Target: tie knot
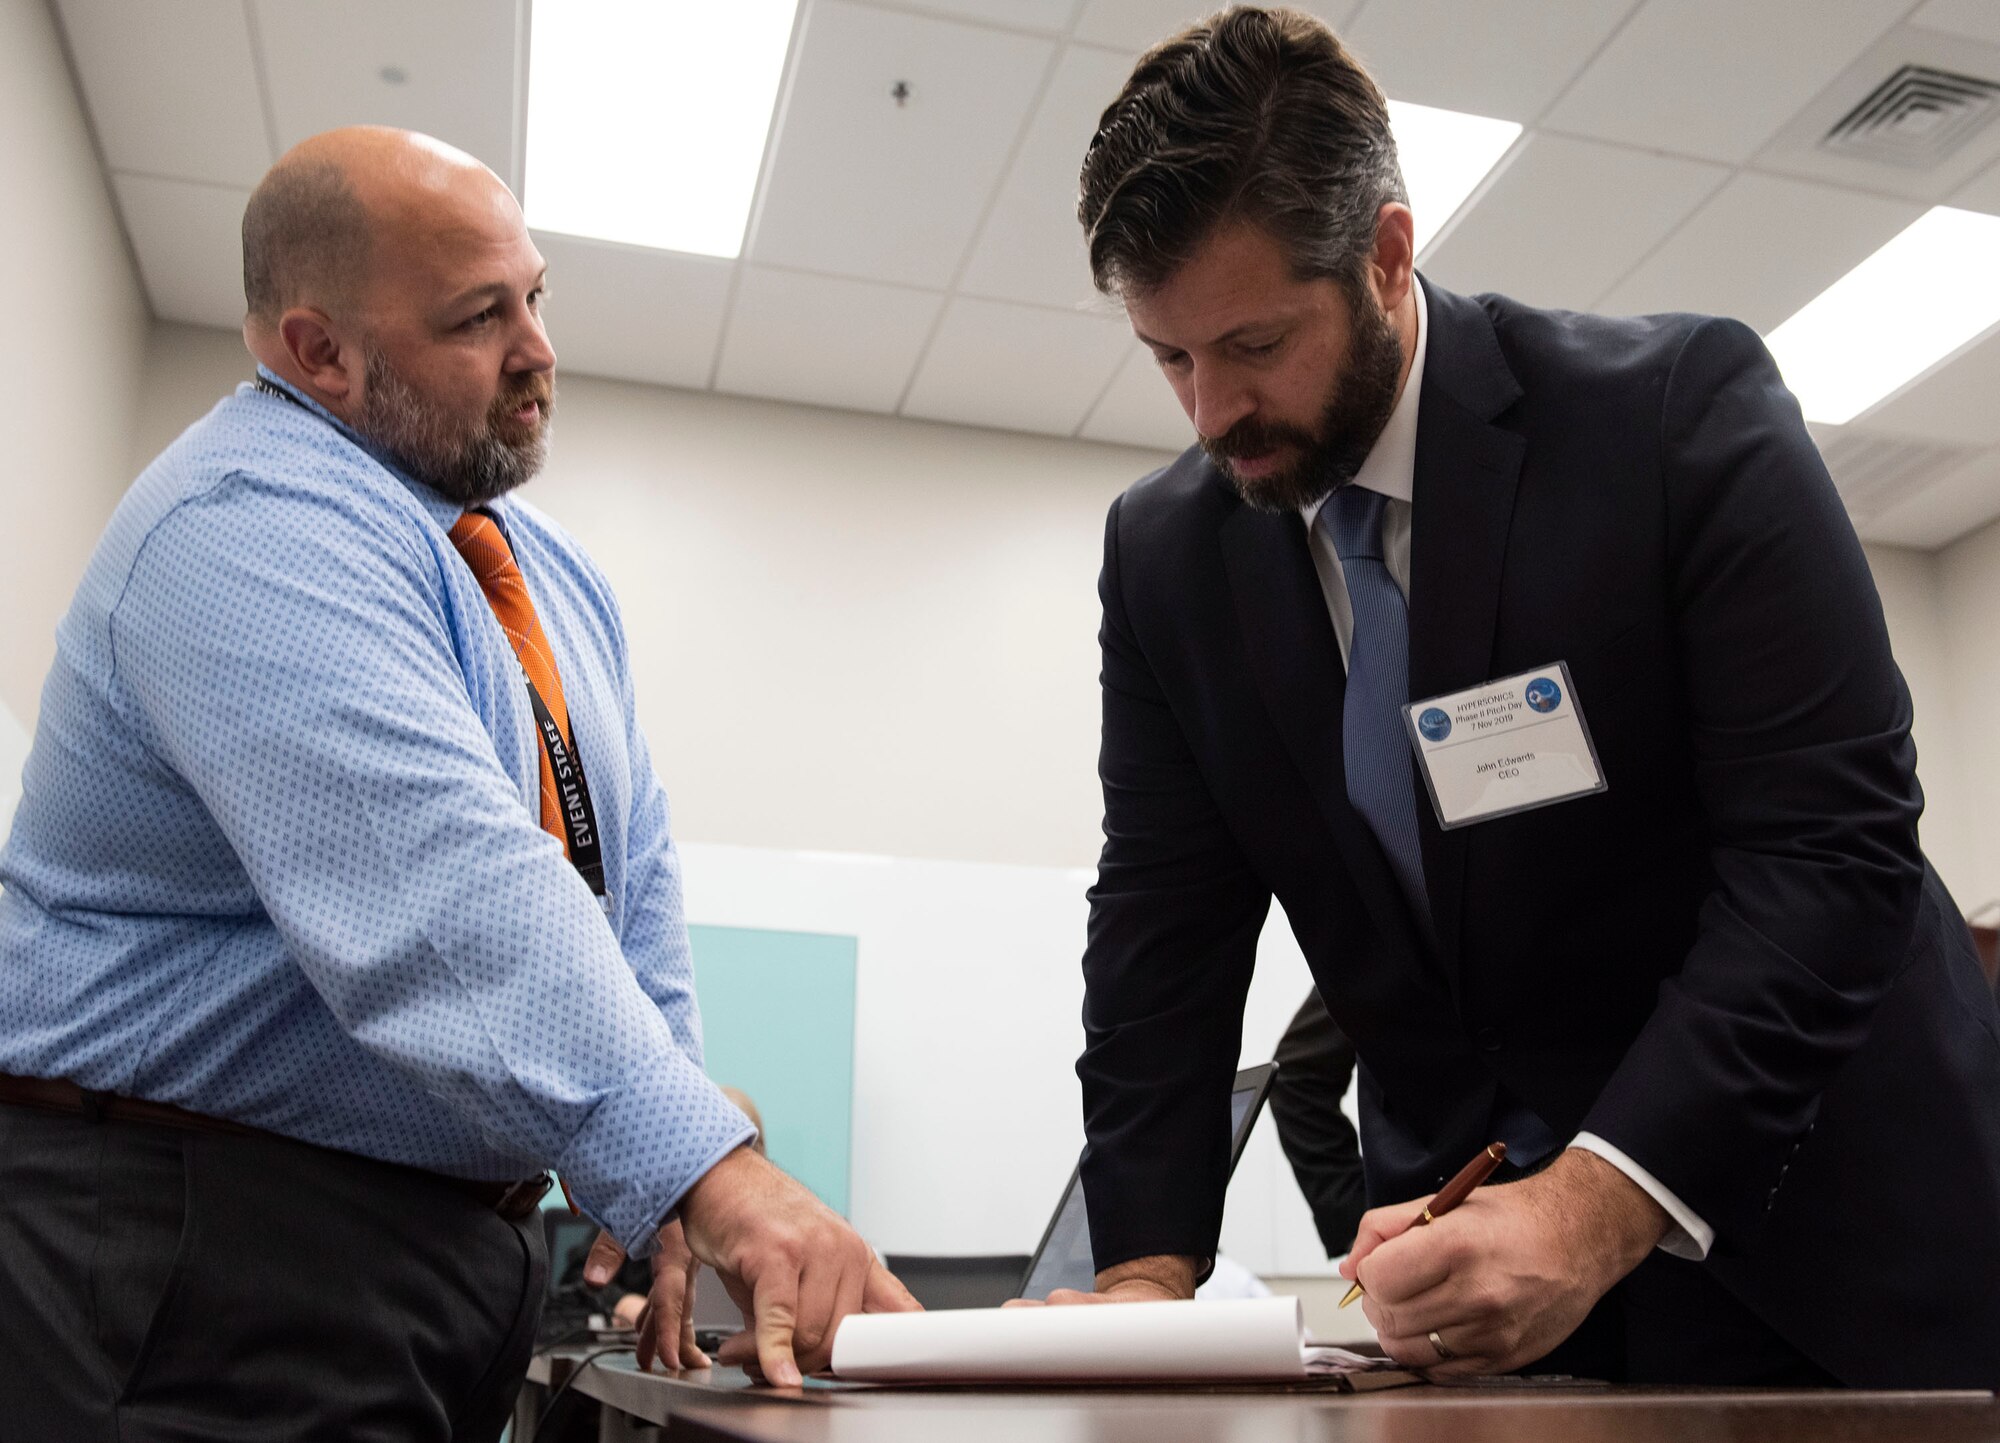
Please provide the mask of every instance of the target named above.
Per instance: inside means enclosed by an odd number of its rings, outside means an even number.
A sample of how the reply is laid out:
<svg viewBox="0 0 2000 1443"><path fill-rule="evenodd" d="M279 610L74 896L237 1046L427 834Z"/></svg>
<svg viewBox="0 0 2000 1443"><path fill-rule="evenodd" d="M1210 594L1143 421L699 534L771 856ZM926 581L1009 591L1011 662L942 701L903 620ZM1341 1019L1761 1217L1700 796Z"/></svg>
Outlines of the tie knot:
<svg viewBox="0 0 2000 1443"><path fill-rule="evenodd" d="M1329 497L1322 509L1322 517L1332 536L1336 553L1343 561L1368 558L1383 559L1382 520L1388 499L1387 495L1351 484L1342 486Z"/></svg>

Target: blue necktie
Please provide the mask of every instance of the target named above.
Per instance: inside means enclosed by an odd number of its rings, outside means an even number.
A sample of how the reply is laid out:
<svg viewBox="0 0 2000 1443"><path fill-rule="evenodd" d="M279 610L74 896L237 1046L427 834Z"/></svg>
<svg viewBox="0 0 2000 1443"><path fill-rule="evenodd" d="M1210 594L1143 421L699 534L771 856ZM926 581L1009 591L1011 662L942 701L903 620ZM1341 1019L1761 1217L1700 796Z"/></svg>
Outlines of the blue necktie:
<svg viewBox="0 0 2000 1443"><path fill-rule="evenodd" d="M1343 752L1348 798L1375 834L1426 938L1430 935L1429 909L1422 867L1410 747L1401 710L1408 698L1408 618L1406 601L1385 563L1381 529L1388 496L1349 483L1334 492L1320 510L1320 524L1327 527L1341 562L1353 618L1343 716Z"/></svg>
<svg viewBox="0 0 2000 1443"><path fill-rule="evenodd" d="M1410 748L1401 710L1408 700L1408 606L1385 563L1381 529L1388 496L1349 484L1335 491L1320 510L1319 522L1327 527L1341 562L1353 618L1343 716L1343 751L1348 798L1375 834L1427 940L1435 947L1422 866ZM1509 1144L1509 1161L1524 1168L1554 1150L1559 1141L1541 1118L1524 1107L1503 1088L1496 1097L1493 1131Z"/></svg>

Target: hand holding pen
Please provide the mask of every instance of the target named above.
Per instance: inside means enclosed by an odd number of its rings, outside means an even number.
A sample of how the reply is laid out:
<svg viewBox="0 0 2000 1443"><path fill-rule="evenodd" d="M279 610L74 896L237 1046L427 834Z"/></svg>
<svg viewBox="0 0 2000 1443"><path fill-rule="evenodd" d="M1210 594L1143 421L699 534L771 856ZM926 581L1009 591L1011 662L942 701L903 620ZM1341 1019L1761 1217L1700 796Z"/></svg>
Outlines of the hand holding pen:
<svg viewBox="0 0 2000 1443"><path fill-rule="evenodd" d="M1499 1375L1534 1364L1572 1333L1609 1290L1653 1251L1670 1223L1664 1208L1617 1167L1587 1149L1567 1148L1533 1175L1500 1187L1482 1188L1506 1153L1497 1144L1487 1149L1413 1217L1403 1207L1378 1209L1364 1218L1359 1239L1342 1272L1355 1281L1367 1270L1367 1314L1387 1355L1432 1376ZM1464 1205L1466 1215L1448 1228L1432 1229L1428 1224Z"/></svg>
<svg viewBox="0 0 2000 1443"><path fill-rule="evenodd" d="M1462 1204L1471 1193L1487 1181L1506 1157L1507 1150L1505 1142L1496 1141L1483 1150L1438 1192L1411 1223L1412 1227L1427 1225ZM1357 1278L1338 1306L1346 1308L1364 1294L1363 1286Z"/></svg>

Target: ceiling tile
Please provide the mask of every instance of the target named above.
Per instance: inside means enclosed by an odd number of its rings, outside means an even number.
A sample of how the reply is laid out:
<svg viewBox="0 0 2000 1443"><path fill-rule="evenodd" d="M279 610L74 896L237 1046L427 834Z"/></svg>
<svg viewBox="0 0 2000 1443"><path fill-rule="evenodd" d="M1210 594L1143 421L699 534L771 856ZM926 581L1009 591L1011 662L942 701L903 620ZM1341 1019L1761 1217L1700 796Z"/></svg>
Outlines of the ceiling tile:
<svg viewBox="0 0 2000 1443"><path fill-rule="evenodd" d="M1967 184L1951 198L1951 203L1958 207L2000 214L2000 163L1996 163L1985 172Z"/></svg>
<svg viewBox="0 0 2000 1443"><path fill-rule="evenodd" d="M719 390L804 403L893 413L945 298L941 294L847 279L745 266L728 322L715 384Z"/></svg>
<svg viewBox="0 0 2000 1443"><path fill-rule="evenodd" d="M126 0L59 0L58 6L91 117L110 169L252 187L273 161L248 29L240 0L155 0L137 6Z"/></svg>
<svg viewBox="0 0 2000 1443"><path fill-rule="evenodd" d="M1435 247L1424 266L1425 274L1453 290L1501 292L1536 305L1587 309L1722 183L1729 173L1722 167L1568 138L1531 135L1483 197Z"/></svg>
<svg viewBox="0 0 2000 1443"><path fill-rule="evenodd" d="M1193 426L1145 346L1134 344L1112 383L1085 422L1079 434L1087 439L1179 452L1195 441Z"/></svg>
<svg viewBox="0 0 2000 1443"><path fill-rule="evenodd" d="M1997 328L1856 419L1863 429L1889 431L1933 441L2000 446L2000 335Z"/></svg>
<svg viewBox="0 0 2000 1443"><path fill-rule="evenodd" d="M1928 0L1909 15L1907 23L1969 37L2000 46L2000 5L1995 5L1993 0Z"/></svg>
<svg viewBox="0 0 2000 1443"><path fill-rule="evenodd" d="M821 0L810 12L794 85L784 111L760 214L753 222L752 258L769 264L943 289L959 266L1036 95L1055 48L1045 41L963 24L887 12L838 0ZM908 82L912 96L900 107L889 94L897 81Z"/></svg>
<svg viewBox="0 0 2000 1443"><path fill-rule="evenodd" d="M1137 54L1196 20L1202 19L1222 7L1214 0L1087 0L1073 33L1073 39ZM1316 14L1340 32L1360 7L1363 0L1308 0L1294 7Z"/></svg>
<svg viewBox="0 0 2000 1443"><path fill-rule="evenodd" d="M114 187L155 317L162 320L236 329L246 314L242 285L241 220L249 190L149 177L115 175Z"/></svg>
<svg viewBox="0 0 2000 1443"><path fill-rule="evenodd" d="M2000 452L1988 452L1976 458L1961 469L1934 482L1919 493L1859 525L1864 540L1932 549L1943 547L2000 516Z"/></svg>
<svg viewBox="0 0 2000 1443"><path fill-rule="evenodd" d="M1124 358L1133 340L1123 319L958 298L950 304L902 409L907 416L1059 435L1074 433Z"/></svg>
<svg viewBox="0 0 2000 1443"><path fill-rule="evenodd" d="M1612 315L1688 311L1737 317L1762 333L1769 332L1922 214L1920 205L1802 181L1745 173L1735 176L1595 307Z"/></svg>
<svg viewBox="0 0 2000 1443"><path fill-rule="evenodd" d="M1851 63L1908 8L1908 0L1754 0L1647 0L1543 122L1552 129L1736 163L1749 159L1773 133Z"/></svg>
<svg viewBox="0 0 2000 1443"><path fill-rule="evenodd" d="M920 11L948 18L976 21L1012 29L1028 30L1044 34L1059 34L1067 28L1074 7L1073 0L892 0L891 8Z"/></svg>
<svg viewBox="0 0 2000 1443"><path fill-rule="evenodd" d="M404 0L255 0L258 36L280 145L287 147L324 130L353 123L389 124L430 134L473 154L512 184L518 184L515 148L518 7L514 0L430 0L414 5ZM400 84L383 79L385 67L403 74Z"/></svg>
<svg viewBox="0 0 2000 1443"><path fill-rule="evenodd" d="M733 262L535 232L532 237L549 265L548 329L562 370L695 389L706 388L720 336Z"/></svg>
<svg viewBox="0 0 2000 1443"><path fill-rule="evenodd" d="M1867 430L1857 425L1808 424L1808 429L1845 508L1858 524L1897 509L1902 503L1947 480L1981 455L1981 448L1899 436L1893 433Z"/></svg>
<svg viewBox="0 0 2000 1443"><path fill-rule="evenodd" d="M967 294L1059 306L1089 303L1095 299L1082 232L1075 215L1078 170L1102 109L1114 98L1130 71L1130 59L1103 49L1072 45L1065 52L979 240L958 290Z"/></svg>
<svg viewBox="0 0 2000 1443"><path fill-rule="evenodd" d="M1550 104L1634 7L1638 0L1480 0L1380 0L1364 7L1344 37L1384 90L1398 100L1530 123Z"/></svg>

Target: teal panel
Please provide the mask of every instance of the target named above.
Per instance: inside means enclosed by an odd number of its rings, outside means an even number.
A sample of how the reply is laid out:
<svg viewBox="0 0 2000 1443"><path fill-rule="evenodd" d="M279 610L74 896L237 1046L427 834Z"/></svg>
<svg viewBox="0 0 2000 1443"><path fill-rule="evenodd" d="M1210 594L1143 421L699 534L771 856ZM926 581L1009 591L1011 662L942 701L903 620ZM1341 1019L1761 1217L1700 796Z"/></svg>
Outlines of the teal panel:
<svg viewBox="0 0 2000 1443"><path fill-rule="evenodd" d="M762 1112L770 1158L843 1216L848 1211L853 1092L857 942L854 937L745 928L695 926L690 928L708 1075L749 1095Z"/></svg>
<svg viewBox="0 0 2000 1443"><path fill-rule="evenodd" d="M691 935L707 1071L714 1081L739 1088L756 1102L764 1121L769 1157L843 1216L847 1213L849 1193L857 941L854 937L745 928L691 926ZM564 1207L562 1192L552 1188L543 1200L543 1208Z"/></svg>

